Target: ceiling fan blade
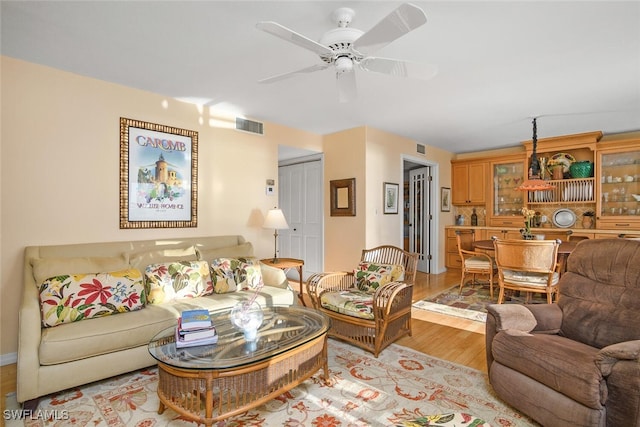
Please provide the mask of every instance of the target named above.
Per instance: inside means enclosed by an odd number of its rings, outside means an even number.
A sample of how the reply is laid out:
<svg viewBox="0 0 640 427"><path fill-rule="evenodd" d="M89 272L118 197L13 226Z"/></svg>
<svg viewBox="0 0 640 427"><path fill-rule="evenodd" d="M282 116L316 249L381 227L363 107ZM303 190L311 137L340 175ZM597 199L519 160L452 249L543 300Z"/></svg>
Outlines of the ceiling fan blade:
<svg viewBox="0 0 640 427"><path fill-rule="evenodd" d="M407 3L402 5L372 28L353 42L353 49L365 56L387 45L402 36L426 23L427 19L426 15L423 10L412 4Z"/></svg>
<svg viewBox="0 0 640 427"><path fill-rule="evenodd" d="M320 44L292 30L272 21L263 21L256 24L256 27L261 30L313 52L321 56L333 56L333 51L327 47Z"/></svg>
<svg viewBox="0 0 640 427"><path fill-rule="evenodd" d="M370 57L362 59L359 64L362 70L382 73L394 76L411 78L427 80L433 78L437 73L437 67L433 65L383 58Z"/></svg>
<svg viewBox="0 0 640 427"><path fill-rule="evenodd" d="M351 71L352 72L336 73L337 83L339 98L339 102L344 103L352 101L356 99L357 95L357 89L355 77L355 73Z"/></svg>
<svg viewBox="0 0 640 427"><path fill-rule="evenodd" d="M308 67L295 71L285 73L274 76L264 79L258 81L258 83L271 83L291 77L298 74L304 74L322 70L327 68L331 65L327 64L319 64Z"/></svg>

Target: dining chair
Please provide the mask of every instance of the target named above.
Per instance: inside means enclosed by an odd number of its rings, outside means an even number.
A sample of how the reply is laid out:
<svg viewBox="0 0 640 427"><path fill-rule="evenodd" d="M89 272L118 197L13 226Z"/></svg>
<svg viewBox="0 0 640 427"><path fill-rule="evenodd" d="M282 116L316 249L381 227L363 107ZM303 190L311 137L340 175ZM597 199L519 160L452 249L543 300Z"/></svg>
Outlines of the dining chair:
<svg viewBox="0 0 640 427"><path fill-rule="evenodd" d="M558 249L561 242L557 240L544 240L498 239L494 241L495 256L498 272L498 279L499 289L498 304L502 304L504 300L505 290L521 291L529 293L539 293L546 294L547 303L552 303L557 292L557 285L560 275L558 269Z"/></svg>
<svg viewBox="0 0 640 427"><path fill-rule="evenodd" d="M497 271L497 267L494 259L489 255L485 253L475 251L473 244L475 240L475 230L456 230L456 238L459 255L461 259L461 279L459 289L461 294L467 275L472 275L472 285L477 283L477 275L484 275L489 277L490 296L493 300L493 283L494 275Z"/></svg>

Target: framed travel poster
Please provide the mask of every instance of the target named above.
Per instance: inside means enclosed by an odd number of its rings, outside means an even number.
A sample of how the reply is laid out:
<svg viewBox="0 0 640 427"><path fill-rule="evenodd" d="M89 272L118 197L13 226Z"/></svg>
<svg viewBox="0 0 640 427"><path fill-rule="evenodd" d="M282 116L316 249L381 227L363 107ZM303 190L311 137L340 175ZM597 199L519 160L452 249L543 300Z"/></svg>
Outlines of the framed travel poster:
<svg viewBox="0 0 640 427"><path fill-rule="evenodd" d="M197 164L198 132L136 120L120 118L120 229L197 227Z"/></svg>

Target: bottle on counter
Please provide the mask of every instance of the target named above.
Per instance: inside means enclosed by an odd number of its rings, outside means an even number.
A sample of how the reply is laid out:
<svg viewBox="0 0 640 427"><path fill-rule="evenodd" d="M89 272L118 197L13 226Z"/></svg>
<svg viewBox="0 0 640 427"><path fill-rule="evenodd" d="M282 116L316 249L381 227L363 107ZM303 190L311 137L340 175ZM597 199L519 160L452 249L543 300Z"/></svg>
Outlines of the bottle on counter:
<svg viewBox="0 0 640 427"><path fill-rule="evenodd" d="M478 218L476 212L476 208L473 208L472 214L471 217L471 226L477 226L478 224Z"/></svg>

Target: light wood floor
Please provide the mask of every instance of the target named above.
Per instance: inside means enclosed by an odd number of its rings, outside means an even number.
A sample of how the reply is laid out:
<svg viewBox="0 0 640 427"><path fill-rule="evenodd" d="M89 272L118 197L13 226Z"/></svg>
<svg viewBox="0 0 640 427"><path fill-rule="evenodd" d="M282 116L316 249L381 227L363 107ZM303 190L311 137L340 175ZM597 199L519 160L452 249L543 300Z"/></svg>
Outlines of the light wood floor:
<svg viewBox="0 0 640 427"><path fill-rule="evenodd" d="M486 372L486 366L484 332L484 323L471 321L419 310L413 310L412 336L402 338L396 343L436 357ZM460 270L452 270L438 275L431 275L418 272L414 289L414 300L417 301L435 295L459 282L460 276ZM4 411L5 395L16 390L16 364L1 366L1 381L0 410ZM299 289L296 282L293 289Z"/></svg>

